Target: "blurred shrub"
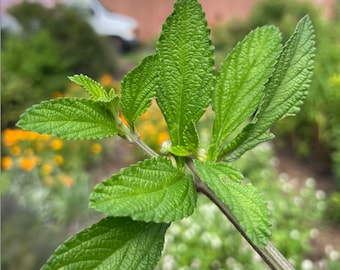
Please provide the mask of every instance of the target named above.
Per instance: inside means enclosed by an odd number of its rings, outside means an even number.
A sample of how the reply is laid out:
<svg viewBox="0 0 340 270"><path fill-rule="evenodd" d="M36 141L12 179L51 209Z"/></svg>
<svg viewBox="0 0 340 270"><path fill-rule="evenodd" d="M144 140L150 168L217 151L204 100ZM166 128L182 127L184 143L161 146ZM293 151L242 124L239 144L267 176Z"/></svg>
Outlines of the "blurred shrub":
<svg viewBox="0 0 340 270"><path fill-rule="evenodd" d="M334 222L334 223L339 225L340 223L340 192L334 192L334 193L330 195L330 196L327 200L327 208L325 214L325 216L329 221Z"/></svg>
<svg viewBox="0 0 340 270"><path fill-rule="evenodd" d="M1 102L2 112L1 128L13 127L19 116L25 109L42 100L51 98L54 91L58 90L63 92L67 81L66 76L77 73L83 73L95 78L104 73L114 71L113 57L110 50L104 40L96 35L92 29L78 14L62 5L57 5L54 9L49 9L37 3L24 2L12 7L9 12L19 21L23 28L23 35L5 35L2 44L2 98Z"/></svg>
<svg viewBox="0 0 340 270"><path fill-rule="evenodd" d="M270 0L263 0L256 5L250 17L247 21L232 23L215 29L213 39L216 47L224 50L233 47L237 40L248 33L253 28L266 24L272 24L278 26L283 34L283 40L286 40L300 18L307 14L311 17L316 30L317 48L316 53L314 77L305 102L301 110L296 117L286 118L274 127L274 133L280 138L276 141L286 149L288 144L299 156L313 161L321 171L329 173L332 169L339 181L340 189L340 142L339 138L340 134L340 56L339 52L340 42L340 27L339 4L334 18L329 20L321 19L319 12L311 3L303 1L281 0L274 1ZM222 61L217 56L217 62Z"/></svg>
<svg viewBox="0 0 340 270"><path fill-rule="evenodd" d="M41 29L45 29L50 33L60 52L61 60L65 62L72 74L77 74L82 73L94 78L99 78L97 77L106 72L110 72L114 69L112 58L107 56L111 53L104 39L98 36L91 27L78 13L66 6L59 4L51 9L45 7L38 3L31 3L26 1L11 8L10 12L19 22L23 26L25 35L29 35Z"/></svg>

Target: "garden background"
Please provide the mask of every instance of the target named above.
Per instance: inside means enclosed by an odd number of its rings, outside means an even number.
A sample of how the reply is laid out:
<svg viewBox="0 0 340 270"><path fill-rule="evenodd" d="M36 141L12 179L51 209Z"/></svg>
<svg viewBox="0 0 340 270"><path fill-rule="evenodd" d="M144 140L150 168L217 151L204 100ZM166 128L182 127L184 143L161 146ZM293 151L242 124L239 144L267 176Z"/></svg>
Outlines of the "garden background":
<svg viewBox="0 0 340 270"><path fill-rule="evenodd" d="M54 137L20 130L15 127L19 115L28 107L43 100L65 96L83 96L84 91L67 80L67 76L82 73L96 79L106 87L119 89L121 77L136 65L144 56L154 52L154 41L144 42L132 51L122 54L106 39L95 34L86 22L71 10L61 5L49 9L36 3L24 2L8 10L22 25L24 31L20 34L2 32L1 47L2 80L1 85L1 133L2 137L1 158L1 269L37 269L44 263L53 250L69 236L99 219L100 215L88 209L88 198L90 190L98 181L115 173L122 167L145 158L142 152L118 138L95 141L64 141ZM246 177L262 190L272 213L273 225L272 241L297 269L340 269L340 263L340 111L340 1L337 1L333 16L326 19L314 5L305 2L265 0L256 4L248 18L214 26L212 33L213 44L216 48L216 68L229 50L252 29L262 24L273 24L279 26L285 40L299 19L306 13L310 15L316 28L317 48L314 78L306 101L299 115L281 121L274 127L275 141L264 144L244 156L237 164ZM198 207L193 216L171 226L166 236L166 247L157 269L264 269L265 266L213 204L200 197ZM159 109L154 104L140 119L138 130L147 143L157 148L169 137ZM199 128L202 138L211 128L211 116L208 112L202 119Z"/></svg>

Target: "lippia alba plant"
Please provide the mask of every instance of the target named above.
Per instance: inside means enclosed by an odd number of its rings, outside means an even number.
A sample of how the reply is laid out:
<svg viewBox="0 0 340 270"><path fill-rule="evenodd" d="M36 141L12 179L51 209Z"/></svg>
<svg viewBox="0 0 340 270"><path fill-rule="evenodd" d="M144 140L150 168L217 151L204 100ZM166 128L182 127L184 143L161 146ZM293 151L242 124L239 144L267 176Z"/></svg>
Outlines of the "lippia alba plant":
<svg viewBox="0 0 340 270"><path fill-rule="evenodd" d="M194 212L198 193L202 193L211 199L255 250L272 269L291 269L290 265L269 241L271 230L270 214L259 190L250 183L244 183L242 174L231 162L259 144L274 138L269 128L283 117L297 113L306 95L311 80L315 50L313 27L308 15L301 19L289 40L282 45L280 30L273 26L263 26L252 31L226 56L217 73L214 68L214 48L211 43L210 32L200 4L195 0L176 0L174 10L164 23L155 54L148 56L122 79L120 93L112 89L108 92L97 82L84 75L71 76L70 80L84 88L91 98L60 98L42 102L27 110L21 117L17 125L24 129L58 136L63 139L98 139L118 135L144 150L149 158L123 169L97 185L91 193L89 206L108 217L76 234L59 247L41 269L153 269L160 258L164 243L164 236L171 223L189 216ZM166 121L171 140L164 145L159 154L142 141L135 126L135 122L149 107L154 97ZM196 125L209 105L212 109L214 117L210 143L207 149L202 149Z"/></svg>

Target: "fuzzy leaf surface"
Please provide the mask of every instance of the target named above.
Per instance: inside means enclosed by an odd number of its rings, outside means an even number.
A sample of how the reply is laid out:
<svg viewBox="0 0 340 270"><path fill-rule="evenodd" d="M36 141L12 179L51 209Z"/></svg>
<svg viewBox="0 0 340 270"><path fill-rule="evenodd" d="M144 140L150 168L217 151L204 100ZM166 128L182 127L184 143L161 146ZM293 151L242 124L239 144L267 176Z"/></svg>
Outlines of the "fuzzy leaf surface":
<svg viewBox="0 0 340 270"><path fill-rule="evenodd" d="M123 79L121 85L122 96L121 97L121 107L125 118L130 126L132 127L135 120L141 115L151 106L151 102L157 91L159 79L158 72L158 55L150 55L143 59L139 65L134 69L127 74Z"/></svg>
<svg viewBox="0 0 340 270"><path fill-rule="evenodd" d="M264 86L268 80L273 70L274 65L281 49L281 35L277 28L270 26L264 26L249 33L247 37L240 43L235 48L226 58L223 62L217 76L216 89L213 94L212 105L215 114L212 139L210 151L211 160L215 160L226 140L239 126L253 114L258 106L263 96Z"/></svg>
<svg viewBox="0 0 340 270"><path fill-rule="evenodd" d="M198 175L225 205L229 207L233 215L237 218L241 225L245 230L248 236L257 246L261 247L265 246L271 233L270 229L271 225L269 212L262 196L252 184L244 184L240 182L241 178L239 178L241 175L236 168L224 163L203 162L196 160L194 162Z"/></svg>
<svg viewBox="0 0 340 270"><path fill-rule="evenodd" d="M117 134L118 130L109 111L105 107L102 103L87 99L79 98L59 98L54 100L44 101L37 105L34 105L23 114L21 116L17 126L23 129L34 131L45 134L55 135L63 139L96 139L108 137Z"/></svg>
<svg viewBox="0 0 340 270"><path fill-rule="evenodd" d="M214 79L214 73L213 46L211 45L210 32L204 14L200 5L196 0L177 0L174 7L174 11L167 19L163 27L162 32L157 47L159 58L159 64L160 86L156 95L158 104L163 114L168 125L171 140L173 146L186 146L183 137L192 138L196 129L188 128L189 125L196 124L204 112L210 102Z"/></svg>
<svg viewBox="0 0 340 270"><path fill-rule="evenodd" d="M264 98L260 107L254 119L235 140L230 143L223 151L223 154L235 151L226 158L233 159L238 157L248 150L254 147L260 143L269 139L273 138L273 134L268 133L268 129L277 121L286 116L297 113L307 94L307 90L310 84L313 71L313 63L315 52L314 30L310 18L306 15L298 24L293 34L286 43L275 66L275 69L272 76L266 85Z"/></svg>
<svg viewBox="0 0 340 270"><path fill-rule="evenodd" d="M81 74L80 75L68 76L69 80L84 88L89 94L92 98L93 100L102 101L106 102L110 100L108 95L102 85L85 75Z"/></svg>
<svg viewBox="0 0 340 270"><path fill-rule="evenodd" d="M159 222L169 222L181 219L192 214L196 203L196 192L191 175L186 175L181 171L175 168L169 159L164 157L159 157L146 160L138 163L122 170L117 174L97 185L90 196L90 207L107 215L118 216L129 216L136 220Z"/></svg>
<svg viewBox="0 0 340 270"><path fill-rule="evenodd" d="M120 218L108 217L85 229L72 237L59 247L42 268L42 270L53 270L58 269L71 270L104 270L108 269L117 270L152 270L156 265L161 255L164 243L164 237L168 224L149 223L134 221L129 218L119 217Z"/></svg>

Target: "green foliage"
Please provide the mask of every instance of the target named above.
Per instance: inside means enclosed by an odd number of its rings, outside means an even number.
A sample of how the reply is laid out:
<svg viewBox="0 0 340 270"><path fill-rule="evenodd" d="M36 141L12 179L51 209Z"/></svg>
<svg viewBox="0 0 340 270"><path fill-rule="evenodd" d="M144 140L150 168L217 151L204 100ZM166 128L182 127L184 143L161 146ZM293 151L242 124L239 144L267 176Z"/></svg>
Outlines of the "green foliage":
<svg viewBox="0 0 340 270"><path fill-rule="evenodd" d="M93 100L98 101L109 102L113 97L114 99L114 91L113 89L110 93L112 97L110 98L105 90L103 86L102 86L97 82L85 75L76 75L74 76L69 76L69 79L73 82L82 87L87 91Z"/></svg>
<svg viewBox="0 0 340 270"><path fill-rule="evenodd" d="M111 53L102 39L96 35L89 25L73 11L59 4L54 8L46 8L40 4L23 1L22 3L11 7L10 11L23 27L23 33L19 35L7 35L3 37L1 51L2 63L2 97L1 101L2 113L2 128L13 127L25 109L40 101L51 98L56 91L64 92L67 81L65 79L69 74L84 73L95 78L106 72L111 72L114 68Z"/></svg>
<svg viewBox="0 0 340 270"><path fill-rule="evenodd" d="M125 76L122 82L121 87L122 94L121 103L122 111L124 116L131 128L134 128L133 123L150 107L152 99L156 95L159 79L157 75L157 62L158 58L157 55L152 55L145 58L140 65L133 70Z"/></svg>
<svg viewBox="0 0 340 270"><path fill-rule="evenodd" d="M262 101L251 123L228 145L223 150L223 154L234 151L228 159L234 159L241 155L246 151L263 142L273 138L273 134L268 134L267 131L275 122L288 115L298 112L307 94L307 90L311 81L314 53L314 36L313 27L308 17L304 17L298 24L294 33L286 43L277 62L272 76L265 87L265 93Z"/></svg>
<svg viewBox="0 0 340 270"><path fill-rule="evenodd" d="M111 119L111 115L107 108L100 103L95 101L81 98L60 98L49 101L44 101L38 105L34 106L25 113L17 124L20 127L51 135L56 135L63 139L95 139L108 137L118 133L118 129L114 122Z"/></svg>
<svg viewBox="0 0 340 270"><path fill-rule="evenodd" d="M206 182L211 189L222 201L225 205L229 205L234 216L239 220L240 224L244 227L246 232L255 244L262 247L266 245L271 232L270 228L271 224L269 220L269 212L262 197L259 194L255 187L250 184L243 184L240 182L243 178L239 171L225 163L209 163L207 162L195 161L195 165L197 169L198 174L202 180Z"/></svg>
<svg viewBox="0 0 340 270"><path fill-rule="evenodd" d="M214 33L213 40L219 50L223 48L230 48L239 40L240 36L245 34L256 26L266 24L273 24L279 27L285 40L287 40L296 23L304 14L309 14L315 27L316 34L317 53L315 58L314 73L309 93L300 113L295 117L288 117L272 128L278 138L278 145L284 148L291 147L296 154L317 164L321 172L333 172L336 178L340 180L340 152L339 139L340 129L339 125L340 121L340 99L339 90L340 58L339 50L340 34L340 10L338 2L333 11L334 16L326 19L324 15L313 4L306 1L279 0L275 1L269 0L262 0L257 4L248 20L221 26ZM336 188L340 186L339 181Z"/></svg>
<svg viewBox="0 0 340 270"><path fill-rule="evenodd" d="M212 47L206 20L199 4L195 1L176 1L173 14L170 15L163 26L162 32L157 47L159 58L159 75L160 79L158 91L156 96L157 102L161 110L168 125L171 140L173 146L183 146L190 149L193 142L196 149L198 145L190 139L195 136L196 132L194 126L202 115L209 103L213 87L214 77L213 47Z"/></svg>
<svg viewBox="0 0 340 270"><path fill-rule="evenodd" d="M279 31L273 27L263 27L254 31L231 52L223 62L217 77L216 87L212 99L212 108L215 113L212 141L212 147L209 149L210 153L210 159L214 160L220 156L221 149L230 135L245 121L254 113L260 102L263 94L264 86L272 72L276 60L280 51L281 47L280 41L281 39Z"/></svg>
<svg viewBox="0 0 340 270"><path fill-rule="evenodd" d="M340 224L340 192L334 192L329 198L327 202L327 207L325 213L325 217L329 220L337 224Z"/></svg>
<svg viewBox="0 0 340 270"><path fill-rule="evenodd" d="M246 153L238 160L233 163L244 175L245 181L251 181L261 192L268 204L271 214L272 228L273 232L271 241L292 264L297 269L305 269L304 264L314 265L308 269L318 270L322 264L326 269L339 269L340 263L338 259L332 260L329 253L322 257L315 258L315 245L319 238L315 238L318 233L319 223L322 218L324 211L327 211L325 194L321 190L317 190L315 185L317 180L309 178L301 182L301 186L295 187L296 179L289 178L286 174L278 174L274 164L277 162L272 144L265 143ZM156 269L161 270L194 269L249 269L260 270L267 269L266 265L259 258L239 234L235 234L234 228L228 223L215 205L203 196L199 196L195 212L189 218L172 223L166 234L166 243L162 258Z"/></svg>
<svg viewBox="0 0 340 270"><path fill-rule="evenodd" d="M113 66L108 48L102 39L97 36L89 24L75 11L63 5L59 4L52 8L48 8L38 3L31 3L26 1L11 7L10 12L19 22L23 26L25 35L30 36L41 29L49 32L57 46L61 57L69 69L68 71L74 73L83 73L95 78L108 71L112 70Z"/></svg>
<svg viewBox="0 0 340 270"><path fill-rule="evenodd" d="M185 174L174 167L169 159L164 157L156 157L158 158L149 159L124 169L119 173L104 181L95 188L90 197L90 207L107 215L116 216L130 216L135 220L159 222L169 222L181 219L192 214L196 203L196 193L191 176Z"/></svg>
<svg viewBox="0 0 340 270"><path fill-rule="evenodd" d="M44 99L48 99L52 97L52 93L57 89L62 89L67 73L65 62L60 61L61 55L55 42L49 32L43 30L33 34L29 38L19 37L12 37L4 41L4 47L1 52L2 62L2 91L1 95L2 119L2 128L14 125L17 120L24 109ZM50 80L44 80L47 76Z"/></svg>
<svg viewBox="0 0 340 270"><path fill-rule="evenodd" d="M43 270L61 269L86 269L90 270L95 269L153 269L159 259L161 251L163 247L164 235L168 225L164 224L137 222L127 218L118 218L108 217L75 235L58 248L53 255L42 268Z"/></svg>
<svg viewBox="0 0 340 270"><path fill-rule="evenodd" d="M98 83L83 75L76 75L70 80L84 87L91 99L79 98L66 98L46 101L32 107L23 114L18 124L21 128L59 136L66 139L101 138L117 134L140 147L150 158L124 169L96 186L90 197L90 207L111 217L73 237L58 249L44 267L49 268L71 267L75 269L153 269L162 248L162 241L167 225L161 223L169 223L191 215L196 207L197 190L228 207L235 216L240 224L239 230L247 235L250 242L262 249L267 244L270 233L270 223L269 213L261 194L253 185L244 183L240 171L230 165L217 161L237 158L260 143L273 137L267 131L273 123L289 114L297 112L305 96L312 71L314 52L314 37L312 25L307 15L301 20L292 36L281 50L280 34L275 27L262 27L252 32L226 59L216 79L214 73L213 50L204 14L197 0L177 0L174 6L174 11L165 22L157 47L157 53L144 59L137 67L123 78L122 93L112 90L108 93ZM167 122L171 141L162 148L164 156L160 156L141 140L134 122L150 105L154 96ZM215 120L208 156L203 156L196 125L212 99ZM154 244L155 232L144 232L148 227L162 230ZM117 247L107 235L117 239L122 248L115 251ZM247 119L253 115L251 122L241 131ZM130 228L138 232L130 236ZM230 140L229 135L236 133ZM145 245L151 245L145 251Z"/></svg>

